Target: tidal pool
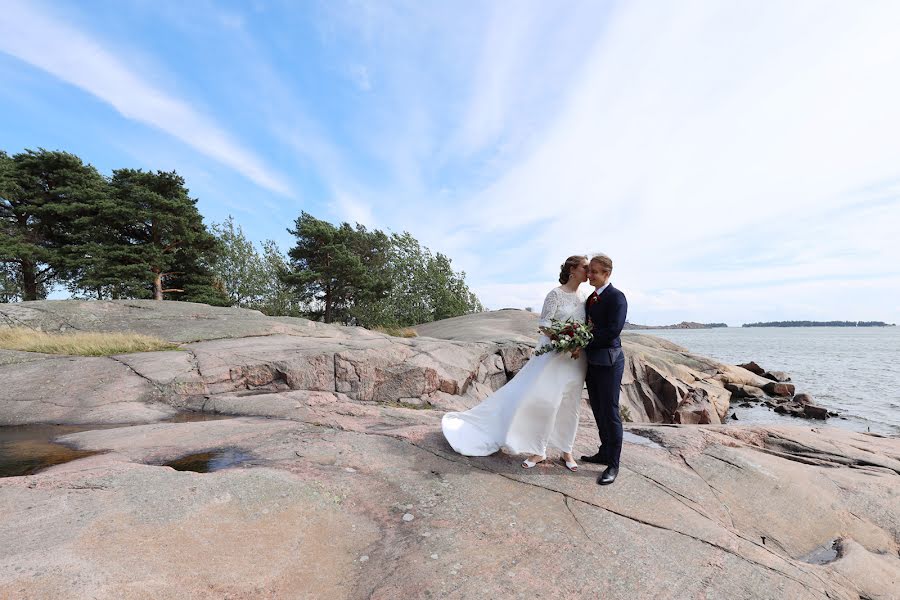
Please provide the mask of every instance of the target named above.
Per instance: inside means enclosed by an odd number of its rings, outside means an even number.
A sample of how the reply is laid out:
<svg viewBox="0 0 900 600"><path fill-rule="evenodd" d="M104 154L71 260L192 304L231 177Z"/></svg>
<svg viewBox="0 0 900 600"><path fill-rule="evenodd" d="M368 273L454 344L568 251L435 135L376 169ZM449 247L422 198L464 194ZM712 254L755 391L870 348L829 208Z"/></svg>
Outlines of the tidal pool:
<svg viewBox="0 0 900 600"><path fill-rule="evenodd" d="M54 441L58 437L77 432L135 426L138 424L68 425L56 425L39 424L35 425L0 426L0 477L14 477L34 474L46 468L81 458L101 453L95 450L78 450ZM227 419L232 416L192 412L182 412L162 421L166 423L183 423Z"/></svg>
<svg viewBox="0 0 900 600"><path fill-rule="evenodd" d="M100 453L97 451L78 450L51 441L59 436L83 431L109 427L57 425L22 425L0 427L0 477L13 477L33 474L45 468Z"/></svg>
<svg viewBox="0 0 900 600"><path fill-rule="evenodd" d="M249 462L253 458L250 454L234 448L226 448L207 452L187 455L163 464L179 471L191 471L201 473L207 473L217 471Z"/></svg>

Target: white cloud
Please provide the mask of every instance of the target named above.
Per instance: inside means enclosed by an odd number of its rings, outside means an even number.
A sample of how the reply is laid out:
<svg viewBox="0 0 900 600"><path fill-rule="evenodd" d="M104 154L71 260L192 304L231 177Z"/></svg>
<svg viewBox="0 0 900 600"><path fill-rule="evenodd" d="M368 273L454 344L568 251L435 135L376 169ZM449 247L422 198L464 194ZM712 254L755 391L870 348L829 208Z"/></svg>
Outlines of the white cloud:
<svg viewBox="0 0 900 600"><path fill-rule="evenodd" d="M616 260L615 283L630 295L633 322L661 323L694 320L748 321L781 318L862 318L898 320L900 246L895 242L900 217L900 41L900 3L811 0L747 3L694 0L675 3L635 0L617 3L501 1L471 5L365 2L323 4L308 12L270 6L271 36L253 37L258 28L227 17L215 27L238 27L226 39L243 46L223 72L233 91L266 98L257 107L265 141L277 143L282 164L291 164L305 185L294 199L307 210L324 209L324 217L411 232L427 246L450 255L487 306L539 306L565 256L602 249ZM38 14L33 4L8 3L0 27L0 48L103 99L128 117L162 129L270 189L285 189L284 181L196 109L122 66L126 61L68 26ZM291 27L312 13L321 39L304 41L302 61L324 79L314 91L282 65L290 52Z"/></svg>
<svg viewBox="0 0 900 600"><path fill-rule="evenodd" d="M620 4L603 37L589 55L568 100L531 153L502 173L468 204L470 244L528 227L538 228L516 266L483 264L479 274L484 279L513 272L553 274L561 258L583 248L604 248L617 262L615 278L643 291L646 308L658 307L650 295L691 294L691 288L730 287L734 293L705 293L704 305L712 311L711 298L754 311L747 283L837 278L896 273L900 252L893 233L900 224L900 200L883 202L877 209L864 207L874 199L863 188L900 179L900 80L893 75L900 71L900 4L887 2L687 3L628 2ZM788 312L794 300L789 297L778 302ZM768 291L785 288L772 282Z"/></svg>
<svg viewBox="0 0 900 600"><path fill-rule="evenodd" d="M516 94L521 92L522 72L527 69L540 14L539 7L533 3L522 3L517 9L499 1L490 4L489 23L483 39L483 46L472 83L472 94L453 145L454 151L466 155L471 154L496 141L503 134L511 115Z"/></svg>
<svg viewBox="0 0 900 600"><path fill-rule="evenodd" d="M0 50L89 93L110 105L123 116L163 131L205 155L237 171L264 188L285 195L291 195L290 187L284 178L266 166L261 159L239 144L211 118L197 111L186 101L167 93L128 68L113 52L85 34L39 10L34 3L13 1L4 3L0 26Z"/></svg>
<svg viewBox="0 0 900 600"><path fill-rule="evenodd" d="M357 223L371 227L376 227L377 223L370 206L346 191L339 190L335 192L334 204L340 217L345 221L351 224Z"/></svg>

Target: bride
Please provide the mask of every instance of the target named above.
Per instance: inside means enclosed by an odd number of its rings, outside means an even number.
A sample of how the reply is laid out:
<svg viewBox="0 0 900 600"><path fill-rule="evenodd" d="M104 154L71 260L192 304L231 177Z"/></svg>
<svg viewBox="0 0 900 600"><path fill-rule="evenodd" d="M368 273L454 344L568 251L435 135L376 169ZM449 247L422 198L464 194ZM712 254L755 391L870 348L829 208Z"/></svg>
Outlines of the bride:
<svg viewBox="0 0 900 600"><path fill-rule="evenodd" d="M512 454L529 454L522 464L523 468L531 468L546 458L547 446L561 450L566 467L573 472L578 468L572 453L580 412L582 391L586 372L586 360L583 355L577 358L567 353L551 353L531 358L512 380L476 406L465 412L449 412L443 416L442 427L445 438L457 453L469 456L487 456L501 449ZM552 319L585 321L585 297L577 292L580 284L587 280L588 260L586 256L571 256L561 265L560 284L546 295L539 323L542 334L537 347L550 342L546 334Z"/></svg>

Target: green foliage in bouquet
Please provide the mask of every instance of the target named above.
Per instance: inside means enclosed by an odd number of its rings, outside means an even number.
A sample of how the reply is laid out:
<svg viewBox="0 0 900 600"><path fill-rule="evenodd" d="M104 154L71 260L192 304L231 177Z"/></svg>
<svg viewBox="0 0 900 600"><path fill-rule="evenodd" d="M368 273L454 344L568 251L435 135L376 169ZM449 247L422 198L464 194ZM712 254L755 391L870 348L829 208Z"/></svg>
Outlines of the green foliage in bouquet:
<svg viewBox="0 0 900 600"><path fill-rule="evenodd" d="M592 339L591 328L589 324L570 320L562 321L552 319L550 328L544 328L551 341L540 348L534 353L536 357L550 352L565 353L571 353L585 347Z"/></svg>

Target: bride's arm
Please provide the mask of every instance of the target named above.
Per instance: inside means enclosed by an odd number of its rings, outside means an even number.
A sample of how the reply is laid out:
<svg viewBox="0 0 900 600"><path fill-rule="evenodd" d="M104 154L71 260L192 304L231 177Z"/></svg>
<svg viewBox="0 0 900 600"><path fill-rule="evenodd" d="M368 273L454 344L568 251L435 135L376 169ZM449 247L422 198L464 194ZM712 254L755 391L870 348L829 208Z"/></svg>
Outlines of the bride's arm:
<svg viewBox="0 0 900 600"><path fill-rule="evenodd" d="M549 336L548 328L552 326L552 320L556 315L558 307L558 297L554 290L551 290L546 297L542 309L538 325L541 332Z"/></svg>

